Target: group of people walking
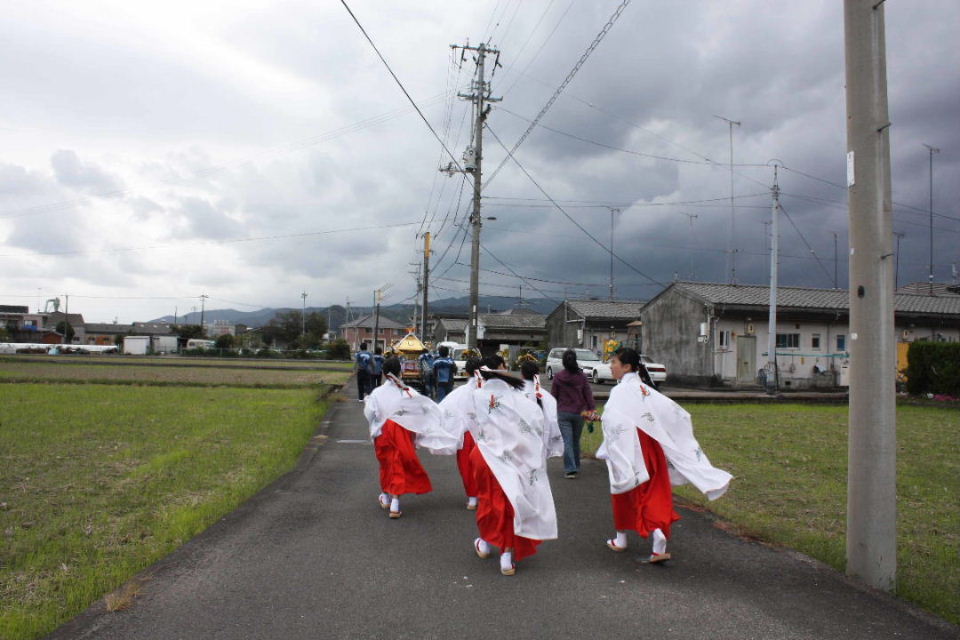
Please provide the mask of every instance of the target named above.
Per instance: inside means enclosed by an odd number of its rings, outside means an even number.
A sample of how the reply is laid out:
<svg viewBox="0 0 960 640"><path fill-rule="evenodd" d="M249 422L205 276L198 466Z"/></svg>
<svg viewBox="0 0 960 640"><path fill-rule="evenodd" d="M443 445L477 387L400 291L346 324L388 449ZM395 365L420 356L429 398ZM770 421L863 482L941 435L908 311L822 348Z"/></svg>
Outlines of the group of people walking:
<svg viewBox="0 0 960 640"><path fill-rule="evenodd" d="M469 511L474 511L479 535L472 543L477 557L487 558L498 548L502 575L514 575L518 561L535 554L539 543L557 538L557 518L547 467L547 458L564 456L565 478L577 478L580 462L579 442L584 423L598 418L588 383L577 365L573 350L564 355L564 371L555 377L551 394L541 389L536 362L523 363L520 378L509 373L500 355L466 361L467 382L443 396L438 404L402 382L400 361L388 357L381 366L385 381L366 395L364 410L380 467L379 505L393 519L402 517L400 498L405 495L431 492L432 484L417 455L417 447L439 455L456 455ZM636 351L622 348L611 358L611 369L619 384L612 390L602 415L603 442L596 455L607 463L616 534L605 542L615 552L627 550L629 530L652 540L651 563L670 559L666 549L672 523L680 518L673 509L672 485L689 482L714 500L726 491L732 476L712 466L694 437L689 413L654 389Z"/></svg>

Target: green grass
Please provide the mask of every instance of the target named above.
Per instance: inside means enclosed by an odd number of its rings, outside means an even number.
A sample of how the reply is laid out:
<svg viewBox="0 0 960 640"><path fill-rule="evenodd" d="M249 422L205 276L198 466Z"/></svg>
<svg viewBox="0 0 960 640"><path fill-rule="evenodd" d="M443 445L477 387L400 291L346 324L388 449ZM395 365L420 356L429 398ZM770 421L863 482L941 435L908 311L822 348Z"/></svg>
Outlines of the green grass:
<svg viewBox="0 0 960 640"><path fill-rule="evenodd" d="M317 427L326 405L318 400L315 386L295 390L58 384L6 384L0 386L0 570L0 638L34 638L49 632L226 514L292 466Z"/></svg>
<svg viewBox="0 0 960 640"><path fill-rule="evenodd" d="M65 364L40 360L25 360L3 359L0 363L0 382L80 382L104 384L155 384L201 386L231 386L293 388L302 386L322 384L342 384L352 375L350 370L336 371L309 369L297 367L278 367L274 364L268 368L227 366L178 366L183 360L167 361L161 365L97 364Z"/></svg>
<svg viewBox="0 0 960 640"><path fill-rule="evenodd" d="M842 571L845 567L847 440L848 407L785 405L720 405L692 404L687 407L693 417L697 437L713 464L737 476L727 495L711 503L690 487L677 488L678 496L704 506L737 526L741 533L800 550ZM898 530L897 594L953 622L960 623L960 420L960 411L953 409L902 406L897 408ZM583 449L593 453L602 438L598 428L592 435L584 432Z"/></svg>

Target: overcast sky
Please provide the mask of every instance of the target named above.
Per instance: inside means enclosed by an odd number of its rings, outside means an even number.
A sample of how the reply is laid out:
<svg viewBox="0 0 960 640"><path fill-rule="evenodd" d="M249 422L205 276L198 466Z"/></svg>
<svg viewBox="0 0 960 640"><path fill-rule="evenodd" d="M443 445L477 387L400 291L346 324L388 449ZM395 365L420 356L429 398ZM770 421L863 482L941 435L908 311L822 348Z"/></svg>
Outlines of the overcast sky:
<svg viewBox="0 0 960 640"><path fill-rule="evenodd" d="M469 241L462 243L470 193L461 176L438 173L449 160L339 2L140 2L7 2L0 29L0 258L0 304L41 305L45 299L70 294L70 308L92 321L132 322L199 308L202 293L208 308L300 307L304 290L307 305L369 304L374 288L390 282L385 304L412 299L419 230L434 232L432 298L459 296L468 290ZM615 216L616 287L618 299L648 299L676 277L716 282L730 281L728 239L731 222L728 124L719 115L742 123L733 129L736 281L763 284L769 276L770 160L782 162L779 180L788 219L781 219L781 284L833 287L835 236L840 287L846 284L845 110L842 1L633 1L515 155L530 177L509 161L485 189L483 237L481 294L553 298L608 295L610 256L567 217L608 246L612 206L623 211ZM430 122L458 158L470 137L469 104L455 95L468 90L474 63L452 54L450 44L489 42L502 52L491 86L496 97L484 139L484 174L490 176L506 155L494 136L511 148L619 6L619 1L535 0L378 2L354 0L349 5ZM951 265L960 262L960 4L954 0L890 0L885 6L895 231L902 232L899 282L927 280L929 254L929 144L943 150L933 158L935 280L951 281ZM542 192L562 204L567 215L552 207Z"/></svg>

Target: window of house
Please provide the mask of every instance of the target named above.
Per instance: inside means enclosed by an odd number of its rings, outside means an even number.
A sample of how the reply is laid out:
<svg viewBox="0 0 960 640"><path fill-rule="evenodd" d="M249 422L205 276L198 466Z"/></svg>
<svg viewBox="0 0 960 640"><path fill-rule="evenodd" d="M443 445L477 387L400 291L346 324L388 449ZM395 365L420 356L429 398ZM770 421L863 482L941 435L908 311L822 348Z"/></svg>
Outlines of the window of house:
<svg viewBox="0 0 960 640"><path fill-rule="evenodd" d="M845 351L845 335L840 334L836 336L836 350L841 352Z"/></svg>
<svg viewBox="0 0 960 640"><path fill-rule="evenodd" d="M730 343L731 336L729 330L719 330L718 333L719 348L730 348Z"/></svg>
<svg viewBox="0 0 960 640"><path fill-rule="evenodd" d="M776 334L776 348L799 348L800 344L800 333L790 333L788 334Z"/></svg>
<svg viewBox="0 0 960 640"><path fill-rule="evenodd" d="M818 333L813 333L811 337L811 348L818 350L821 348L821 335Z"/></svg>

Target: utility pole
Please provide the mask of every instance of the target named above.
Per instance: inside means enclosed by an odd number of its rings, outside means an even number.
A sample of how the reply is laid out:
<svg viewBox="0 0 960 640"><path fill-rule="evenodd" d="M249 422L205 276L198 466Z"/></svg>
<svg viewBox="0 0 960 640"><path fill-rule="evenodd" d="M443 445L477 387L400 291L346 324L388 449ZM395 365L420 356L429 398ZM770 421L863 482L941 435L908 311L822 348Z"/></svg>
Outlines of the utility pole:
<svg viewBox="0 0 960 640"><path fill-rule="evenodd" d="M894 588L896 575L896 457L894 287L889 286L894 266L888 258L892 256L892 208L883 3L876 0L844 0L844 13L847 125L847 172L850 247L849 258L850 359L846 571L872 587L889 591Z"/></svg>
<svg viewBox="0 0 960 640"><path fill-rule="evenodd" d="M301 295L302 299L301 330L301 343L305 342L304 341L305 337L305 302L308 294L304 291ZM301 344L301 349L305 345Z"/></svg>
<svg viewBox="0 0 960 640"><path fill-rule="evenodd" d="M377 345L379 329L379 319L380 301L381 293L379 288L373 292L374 323L373 334L373 349L375 354Z"/></svg>
<svg viewBox="0 0 960 640"><path fill-rule="evenodd" d="M482 149L482 134L485 121L490 109L489 103L498 102L503 98L492 98L490 84L485 78L485 59L487 55L495 55L499 59L499 51L482 43L478 46L462 45L451 45L452 50L475 51L476 75L469 94L458 93L458 97L472 101L474 117L473 145L465 150L463 171L474 175L473 209L470 219L472 230L469 320L467 334L467 345L475 349L477 345L479 290L480 232L481 227ZM440 171L451 173L456 171L452 163ZM494 68L500 63L495 61Z"/></svg>
<svg viewBox="0 0 960 640"><path fill-rule="evenodd" d="M200 321L201 333L202 336L206 337L205 325L204 323L205 305L205 301L209 296L205 294L201 294L200 298L201 300L201 317Z"/></svg>
<svg viewBox="0 0 960 640"><path fill-rule="evenodd" d="M741 126L741 122L731 120L722 116L715 115L713 116L728 123L729 129L729 154L730 160L729 164L730 176L730 222L728 234L728 262L727 266L730 276L730 284L736 284L736 250L734 246L736 238L736 219L734 199L733 147L733 125Z"/></svg>
<svg viewBox="0 0 960 640"><path fill-rule="evenodd" d="M923 143L921 144L929 150L929 272L928 276L929 284L929 294L933 294L934 271L933 260L934 251L933 238L933 153L940 153L940 149Z"/></svg>
<svg viewBox="0 0 960 640"><path fill-rule="evenodd" d="M429 231L424 234L423 278L423 300L421 318L421 339L426 340L428 320L429 261L431 250L431 235Z"/></svg>
<svg viewBox="0 0 960 640"><path fill-rule="evenodd" d="M621 213L621 209L610 207L610 252L609 279L609 300L613 301L615 297L614 292L614 235L615 215Z"/></svg>
<svg viewBox="0 0 960 640"><path fill-rule="evenodd" d="M690 232L690 238L692 241L693 235L693 221L699 217L698 214L684 213L682 214L688 217ZM694 266L693 251L690 251L690 278L693 279L695 278L694 270Z"/></svg>
<svg viewBox="0 0 960 640"><path fill-rule="evenodd" d="M778 391L779 373L776 354L777 306L778 270L778 213L780 206L779 202L778 165L774 163L774 183L772 188L773 204L771 214L771 241L770 264L769 314L768 321L768 356L767 373L765 383L767 393L773 395Z"/></svg>

